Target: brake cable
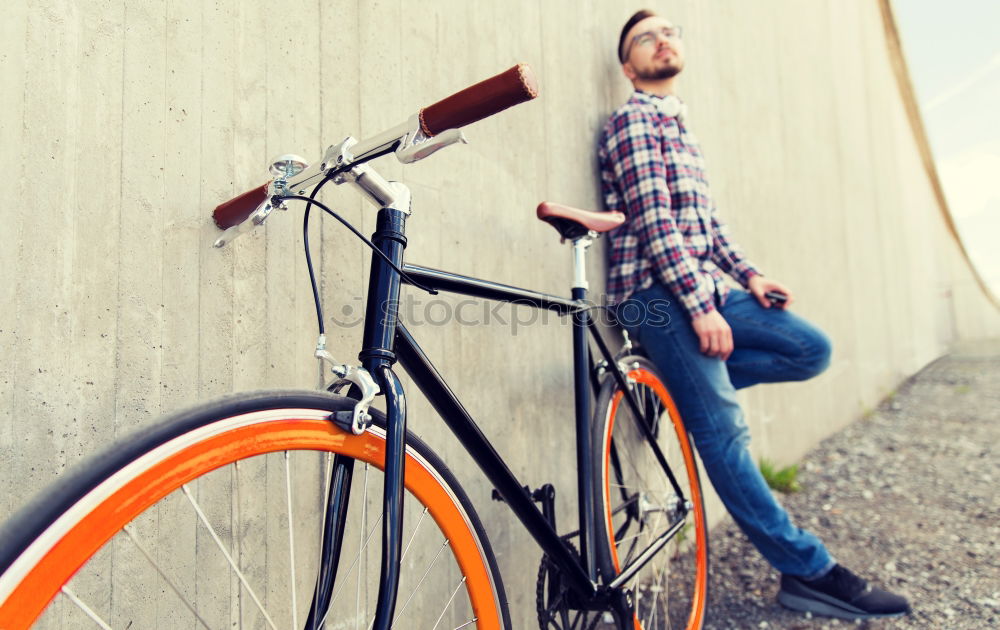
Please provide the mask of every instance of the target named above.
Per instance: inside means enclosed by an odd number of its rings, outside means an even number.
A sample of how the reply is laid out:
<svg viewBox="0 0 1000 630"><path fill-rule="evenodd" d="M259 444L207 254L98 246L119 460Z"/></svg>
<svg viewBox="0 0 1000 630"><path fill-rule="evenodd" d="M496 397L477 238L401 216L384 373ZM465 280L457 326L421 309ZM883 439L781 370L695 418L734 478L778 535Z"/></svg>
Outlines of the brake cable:
<svg viewBox="0 0 1000 630"><path fill-rule="evenodd" d="M274 200L280 203L287 200L299 200L307 202L303 223L303 233L306 261L316 308L320 334L325 334L321 301L310 251L308 233L308 229L311 207L315 205L341 223L378 255L403 278L410 284L432 295L437 295L438 291L420 283L390 260L383 252L346 220L326 205L315 198L321 188L330 180L329 176L319 183L313 190L309 197L298 195L292 195L276 196Z"/></svg>

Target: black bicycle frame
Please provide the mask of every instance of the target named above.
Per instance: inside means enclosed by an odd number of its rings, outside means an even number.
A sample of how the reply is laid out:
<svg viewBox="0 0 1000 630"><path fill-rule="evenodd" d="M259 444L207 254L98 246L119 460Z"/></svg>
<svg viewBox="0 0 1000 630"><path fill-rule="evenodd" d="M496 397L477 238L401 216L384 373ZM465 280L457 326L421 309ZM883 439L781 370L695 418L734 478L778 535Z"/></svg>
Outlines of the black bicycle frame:
<svg viewBox="0 0 1000 630"><path fill-rule="evenodd" d="M586 301L586 289L574 288L570 299L424 267L402 263L406 213L393 208L381 208L372 240L393 264L403 269L404 277L382 258L373 254L366 308L363 347L359 355L363 367L373 375L387 400L387 430L383 532L382 569L377 611L393 611L399 577L398 564L401 545L404 442L406 423L404 392L391 368L397 359L542 549L559 566L564 578L582 603L615 598L614 591L638 571L653 554L679 529L679 524L665 533L639 558L628 565L611 585L599 586L594 543L595 519L591 438L591 398L596 386L587 333L594 337L607 369L620 384L636 419L642 415L625 376L598 332ZM576 558L501 457L398 317L400 284L415 282L438 290L548 310L572 317L581 561ZM651 432L641 422L647 439L679 496L685 498ZM374 629L388 629L392 615L376 614ZM332 536L340 537L343 518L330 524Z"/></svg>

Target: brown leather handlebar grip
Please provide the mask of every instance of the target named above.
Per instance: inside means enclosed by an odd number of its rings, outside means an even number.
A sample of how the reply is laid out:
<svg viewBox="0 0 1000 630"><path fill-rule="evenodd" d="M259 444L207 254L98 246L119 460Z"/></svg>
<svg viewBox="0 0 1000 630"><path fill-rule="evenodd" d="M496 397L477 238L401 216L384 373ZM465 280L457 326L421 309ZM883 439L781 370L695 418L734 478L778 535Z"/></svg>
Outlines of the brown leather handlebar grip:
<svg viewBox="0 0 1000 630"><path fill-rule="evenodd" d="M268 186L270 182L244 193L217 206L213 213L213 218L217 226L221 229L225 229L241 223L254 212L258 206L267 199Z"/></svg>
<svg viewBox="0 0 1000 630"><path fill-rule="evenodd" d="M426 136L430 137L449 129L456 129L490 116L510 107L535 98L538 94L537 81L529 66L525 64L519 64L504 72L467 88L419 111L419 118L421 129Z"/></svg>

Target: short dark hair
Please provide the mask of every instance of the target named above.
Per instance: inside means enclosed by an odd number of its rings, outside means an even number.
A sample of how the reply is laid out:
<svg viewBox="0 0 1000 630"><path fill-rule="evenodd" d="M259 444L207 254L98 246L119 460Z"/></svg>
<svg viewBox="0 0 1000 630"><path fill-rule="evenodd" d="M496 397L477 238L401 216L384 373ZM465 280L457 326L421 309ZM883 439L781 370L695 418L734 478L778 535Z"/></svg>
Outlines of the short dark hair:
<svg viewBox="0 0 1000 630"><path fill-rule="evenodd" d="M657 14L650 10L646 9L642 9L633 14L625 24L621 30L618 48L618 56L621 63L625 64L625 38L629 31L639 22L647 18L656 16Z"/></svg>

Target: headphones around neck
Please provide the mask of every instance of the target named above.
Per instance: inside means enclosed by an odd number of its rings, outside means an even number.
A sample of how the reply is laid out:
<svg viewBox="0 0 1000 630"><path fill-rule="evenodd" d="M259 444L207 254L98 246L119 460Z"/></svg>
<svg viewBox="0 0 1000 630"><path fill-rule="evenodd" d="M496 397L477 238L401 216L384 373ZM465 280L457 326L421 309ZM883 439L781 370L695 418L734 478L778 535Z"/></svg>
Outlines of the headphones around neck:
<svg viewBox="0 0 1000 630"><path fill-rule="evenodd" d="M661 112L670 117L683 117L686 113L686 106L676 95L670 94L664 97L654 97L653 101L656 106Z"/></svg>

